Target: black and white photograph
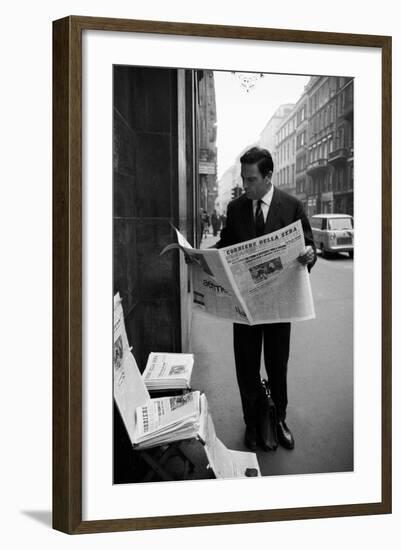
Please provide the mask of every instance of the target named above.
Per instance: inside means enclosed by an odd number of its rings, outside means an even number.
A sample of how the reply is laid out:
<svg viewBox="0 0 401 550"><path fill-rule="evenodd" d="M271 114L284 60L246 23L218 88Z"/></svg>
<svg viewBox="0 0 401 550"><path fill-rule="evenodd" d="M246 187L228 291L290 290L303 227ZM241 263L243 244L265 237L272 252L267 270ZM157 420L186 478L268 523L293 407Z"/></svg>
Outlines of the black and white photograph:
<svg viewBox="0 0 401 550"><path fill-rule="evenodd" d="M24 0L3 5L2 153L3 364L12 376L2 396L2 538L4 548L125 550L245 548L255 546L317 550L397 549L400 541L401 388L401 249L396 238L401 232L401 45L398 2L385 0L373 9L344 0L327 7L317 0L233 3L206 1L94 2L87 0L31 3ZM16 349L28 355L14 368Z"/></svg>
<svg viewBox="0 0 401 550"><path fill-rule="evenodd" d="M125 376L124 398L114 390L113 427L113 484L224 479L347 472L354 471L354 231L358 232L358 219L354 219L354 80L352 76L281 74L276 73L113 65L113 293L115 318L121 306L128 347L116 346L115 359L119 371L132 368L137 372ZM142 387L142 375L151 353L193 354L193 370L187 387L154 392ZM146 409L147 442L139 444L129 436L136 431ZM165 247L177 242L177 229L188 245L164 251ZM190 409L165 405L167 396L171 403L192 404ZM273 243L258 238L275 233ZM131 400L128 415L125 396Z"/></svg>
<svg viewBox="0 0 401 550"><path fill-rule="evenodd" d="M279 257L274 259L252 267L249 270L253 281L257 283L265 280L272 274L283 269L283 267Z"/></svg>

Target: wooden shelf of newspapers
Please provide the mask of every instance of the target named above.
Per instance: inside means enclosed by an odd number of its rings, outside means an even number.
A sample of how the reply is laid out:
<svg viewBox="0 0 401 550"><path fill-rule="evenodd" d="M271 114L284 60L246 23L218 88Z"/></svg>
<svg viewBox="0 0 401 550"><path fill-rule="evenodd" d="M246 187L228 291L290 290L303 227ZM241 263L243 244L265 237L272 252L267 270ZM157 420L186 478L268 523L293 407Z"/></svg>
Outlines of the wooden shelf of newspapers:
<svg viewBox="0 0 401 550"><path fill-rule="evenodd" d="M116 295L114 301L114 398L134 450L139 454L149 467L149 471L143 481L150 481L156 477L166 481L178 479L169 469L169 462L174 456L183 461L183 469L179 479L186 479L187 475L192 472L195 466L184 450L185 445L195 439L199 441L205 452L209 466L217 478L230 478L261 475L255 453L229 450L217 437L205 394L198 391L185 391L179 395L151 398L137 364L128 343L120 297Z"/></svg>

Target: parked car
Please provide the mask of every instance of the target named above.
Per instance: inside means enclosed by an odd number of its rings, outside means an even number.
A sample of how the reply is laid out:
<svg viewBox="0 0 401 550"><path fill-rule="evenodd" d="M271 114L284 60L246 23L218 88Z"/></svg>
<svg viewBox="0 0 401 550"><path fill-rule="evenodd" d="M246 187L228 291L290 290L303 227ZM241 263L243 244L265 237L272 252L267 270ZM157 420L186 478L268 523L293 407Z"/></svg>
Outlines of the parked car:
<svg viewBox="0 0 401 550"><path fill-rule="evenodd" d="M348 252L349 256L353 259L354 245L354 232L353 217L346 214L319 214L311 216L310 220L314 239L317 248L320 249L322 255L327 257L334 253L341 252Z"/></svg>

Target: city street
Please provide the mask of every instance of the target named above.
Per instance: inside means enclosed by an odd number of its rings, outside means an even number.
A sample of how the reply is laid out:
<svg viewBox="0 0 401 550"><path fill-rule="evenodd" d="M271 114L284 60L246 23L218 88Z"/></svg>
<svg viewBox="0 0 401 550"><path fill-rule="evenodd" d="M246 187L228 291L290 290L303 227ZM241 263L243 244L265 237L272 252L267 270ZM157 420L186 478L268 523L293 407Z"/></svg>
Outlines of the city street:
<svg viewBox="0 0 401 550"><path fill-rule="evenodd" d="M287 422L295 436L295 448L292 452L279 447L277 451L268 453L261 451L257 453L262 475L270 475L352 471L353 467L353 262L346 254L327 259L319 258L311 274L311 280L316 312L316 320L292 323L291 349L288 374L289 398ZM235 373L232 338L232 324L195 311L192 324L192 350L195 354L195 365L193 373L193 388L202 390L206 394L218 436L229 449L246 450L243 444L244 426ZM201 248L210 246L218 239L208 235ZM265 375L263 366L261 372Z"/></svg>

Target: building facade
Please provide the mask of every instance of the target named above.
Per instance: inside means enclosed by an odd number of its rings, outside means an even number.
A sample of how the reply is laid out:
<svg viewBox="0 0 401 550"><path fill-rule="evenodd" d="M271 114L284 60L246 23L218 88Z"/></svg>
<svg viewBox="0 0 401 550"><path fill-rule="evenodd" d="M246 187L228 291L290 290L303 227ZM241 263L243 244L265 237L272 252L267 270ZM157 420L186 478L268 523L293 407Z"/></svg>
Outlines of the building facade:
<svg viewBox="0 0 401 550"><path fill-rule="evenodd" d="M328 162L333 168L332 182L333 200L335 212L353 214L354 165L353 158L353 78L338 78L337 81L336 91L332 98L335 115L334 134L333 147L329 154Z"/></svg>
<svg viewBox="0 0 401 550"><path fill-rule="evenodd" d="M333 80L329 77L312 77L307 87L309 109L308 132L308 146L309 154L307 172L309 179L307 205L307 214L312 215L318 213L333 212L332 173L331 167L328 161L328 154L333 149L334 125L334 114L331 97L332 93Z"/></svg>
<svg viewBox="0 0 401 550"><path fill-rule="evenodd" d="M295 106L296 126L295 178L296 182L296 189L295 194L302 203L306 211L307 209L307 193L308 189L307 185L308 181L307 171L308 159L308 98L305 92Z"/></svg>
<svg viewBox="0 0 401 550"><path fill-rule="evenodd" d="M258 146L269 150L272 156L274 164L273 183L276 184L277 174L277 152L276 148L277 144L276 136L278 129L281 125L285 117L292 111L294 104L284 104L280 105L263 129L259 137Z"/></svg>
<svg viewBox="0 0 401 550"><path fill-rule="evenodd" d="M243 185L241 175L241 166L240 159L242 155L252 147L259 146L259 142L245 146L236 157L233 165L226 170L218 183L219 192L219 196L216 203L217 209L221 214L226 213L227 207L229 202L243 193Z"/></svg>
<svg viewBox="0 0 401 550"><path fill-rule="evenodd" d="M296 146L296 112L293 107L290 112L284 117L276 132L276 143L274 160L275 162L275 185L279 188L291 194L295 194L296 185L295 174L295 162L296 158L295 154Z"/></svg>
<svg viewBox="0 0 401 550"><path fill-rule="evenodd" d="M216 203L216 207L217 211L221 214L226 214L228 203L232 200L233 196L233 190L236 186L240 176L238 172L238 167L236 163L227 169L219 180L218 185L219 194Z"/></svg>
<svg viewBox="0 0 401 550"><path fill-rule="evenodd" d="M214 76L212 71L197 71L198 87L198 103L197 107L198 123L198 141L199 145L198 154L199 191L200 207L211 213L215 207L215 202L218 194L217 183L217 149L216 145L217 131L217 121L215 91Z"/></svg>
<svg viewBox="0 0 401 550"><path fill-rule="evenodd" d="M306 89L306 93L308 100L308 136L307 193L306 205L308 215L319 213L340 213L353 214L353 79L342 77L312 77Z"/></svg>

